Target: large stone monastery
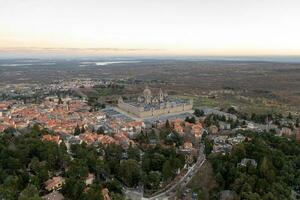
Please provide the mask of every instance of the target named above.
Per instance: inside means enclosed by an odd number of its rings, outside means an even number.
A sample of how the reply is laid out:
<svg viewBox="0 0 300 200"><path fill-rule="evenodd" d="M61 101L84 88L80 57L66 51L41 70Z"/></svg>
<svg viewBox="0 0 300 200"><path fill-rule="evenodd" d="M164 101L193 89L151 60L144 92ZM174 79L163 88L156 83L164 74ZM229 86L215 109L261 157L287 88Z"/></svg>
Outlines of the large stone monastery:
<svg viewBox="0 0 300 200"><path fill-rule="evenodd" d="M136 98L134 100L124 101L122 97L119 98L118 103L118 107L122 110L130 114L132 114L138 117L143 118L158 116L169 114L177 113L185 111L189 111L192 110L193 104L192 100L187 100L175 98L173 98L169 96L160 89L158 95L154 96L153 96L151 91L147 86L143 92L143 95Z"/></svg>

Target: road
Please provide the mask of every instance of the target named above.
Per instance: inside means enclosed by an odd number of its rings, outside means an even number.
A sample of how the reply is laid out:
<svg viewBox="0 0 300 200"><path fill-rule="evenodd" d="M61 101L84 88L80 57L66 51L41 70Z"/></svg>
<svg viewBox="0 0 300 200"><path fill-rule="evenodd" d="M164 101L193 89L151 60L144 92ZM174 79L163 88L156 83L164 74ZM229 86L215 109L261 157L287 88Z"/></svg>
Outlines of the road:
<svg viewBox="0 0 300 200"><path fill-rule="evenodd" d="M175 199L177 189L185 187L200 168L206 160L204 152L204 145L201 145L199 152L199 155L196 163L192 166L190 168L186 174L177 182L175 184L165 191L155 196L148 198L143 198L143 200L162 200Z"/></svg>

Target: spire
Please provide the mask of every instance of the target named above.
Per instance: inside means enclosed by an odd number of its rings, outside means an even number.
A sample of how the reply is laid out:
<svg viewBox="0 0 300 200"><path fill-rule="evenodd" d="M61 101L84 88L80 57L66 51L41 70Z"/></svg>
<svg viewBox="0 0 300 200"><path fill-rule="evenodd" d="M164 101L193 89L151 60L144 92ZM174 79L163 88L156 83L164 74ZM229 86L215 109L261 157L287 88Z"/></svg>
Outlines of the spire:
<svg viewBox="0 0 300 200"><path fill-rule="evenodd" d="M164 94L161 88L159 90L159 98L160 102L163 102L164 100Z"/></svg>
<svg viewBox="0 0 300 200"><path fill-rule="evenodd" d="M123 103L123 99L121 95L118 100L118 103Z"/></svg>
<svg viewBox="0 0 300 200"><path fill-rule="evenodd" d="M144 91L143 90L143 95L146 103L149 103L147 104L151 103L152 94L150 89L149 89L147 85Z"/></svg>

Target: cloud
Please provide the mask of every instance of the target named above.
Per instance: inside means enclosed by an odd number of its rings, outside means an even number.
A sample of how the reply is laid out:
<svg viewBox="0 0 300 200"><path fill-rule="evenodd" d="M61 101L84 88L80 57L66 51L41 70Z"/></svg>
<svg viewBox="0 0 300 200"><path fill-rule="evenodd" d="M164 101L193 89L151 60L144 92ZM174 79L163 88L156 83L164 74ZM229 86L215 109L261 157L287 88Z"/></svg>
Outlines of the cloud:
<svg viewBox="0 0 300 200"><path fill-rule="evenodd" d="M75 52L73 53L80 52L89 52L89 53L93 52L97 53L98 52L146 52L151 51L149 52L161 51L165 51L165 49L156 49L136 48L63 48L43 47L8 47L6 48L0 48L0 52L29 52L27 51L34 52L39 52L43 51L48 52Z"/></svg>

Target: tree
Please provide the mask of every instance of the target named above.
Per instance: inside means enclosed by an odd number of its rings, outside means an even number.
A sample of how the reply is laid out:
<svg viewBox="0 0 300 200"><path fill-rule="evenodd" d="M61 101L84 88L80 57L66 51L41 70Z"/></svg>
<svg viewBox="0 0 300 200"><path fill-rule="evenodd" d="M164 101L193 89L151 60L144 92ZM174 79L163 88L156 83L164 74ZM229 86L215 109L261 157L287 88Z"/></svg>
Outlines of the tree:
<svg viewBox="0 0 300 200"><path fill-rule="evenodd" d="M244 192L243 194L242 192L242 197L243 199L252 200L260 200L261 198L259 194L250 192Z"/></svg>
<svg viewBox="0 0 300 200"><path fill-rule="evenodd" d="M47 163L45 161L39 162L38 158L34 157L33 159L32 157L30 164L29 163L29 168L31 172L34 176L31 177L32 184L33 184L38 187L40 187L41 184L49 178L48 171L49 170L47 166L46 165Z"/></svg>
<svg viewBox="0 0 300 200"><path fill-rule="evenodd" d="M193 123L195 124L196 122L196 120L194 116L191 117L191 118L187 116L185 120L186 122Z"/></svg>
<svg viewBox="0 0 300 200"><path fill-rule="evenodd" d="M59 97L58 104L63 104L63 102L61 98L62 97Z"/></svg>
<svg viewBox="0 0 300 200"><path fill-rule="evenodd" d="M101 189L100 185L94 185L96 184L92 185L88 188L88 189L85 195L85 199L88 200L103 200L103 196L100 187Z"/></svg>
<svg viewBox="0 0 300 200"><path fill-rule="evenodd" d="M79 125L77 123L77 127L76 125L74 132L74 135L79 135L81 132Z"/></svg>
<svg viewBox="0 0 300 200"><path fill-rule="evenodd" d="M186 122L189 122L189 118L188 115L185 119Z"/></svg>
<svg viewBox="0 0 300 200"><path fill-rule="evenodd" d="M142 167L143 171L147 172L151 171L151 161L149 157L145 156L144 156L142 164Z"/></svg>
<svg viewBox="0 0 300 200"><path fill-rule="evenodd" d="M213 149L213 141L207 138L206 137L204 141L205 145L205 150L204 150L206 155L210 154Z"/></svg>
<svg viewBox="0 0 300 200"><path fill-rule="evenodd" d="M194 115L197 117L201 117L204 116L204 111L199 109L195 109Z"/></svg>
<svg viewBox="0 0 300 200"><path fill-rule="evenodd" d="M155 171L156 172L152 171L146 176L146 177L144 181L145 181L145 184L146 188L151 189L157 189L159 186L161 178L161 174L159 172Z"/></svg>
<svg viewBox="0 0 300 200"><path fill-rule="evenodd" d="M139 161L140 159L140 150L138 148L130 146L127 151L128 155L129 160L130 159L133 159Z"/></svg>
<svg viewBox="0 0 300 200"><path fill-rule="evenodd" d="M96 175L96 180L99 182L106 179L107 176L108 178L109 173L109 169L105 162L102 160L96 160L96 163L94 167L94 171Z"/></svg>
<svg viewBox="0 0 300 200"><path fill-rule="evenodd" d="M87 177L89 170L88 172L88 167L85 161L81 159L74 159L71 164L70 167L71 168L67 171L67 175L70 177L73 177L77 179L85 179Z"/></svg>
<svg viewBox="0 0 300 200"><path fill-rule="evenodd" d="M107 188L108 188L111 193L113 192L114 193L118 193L122 194L122 184L116 179L112 179L110 180L105 184Z"/></svg>
<svg viewBox="0 0 300 200"><path fill-rule="evenodd" d="M151 170L156 171L160 171L162 168L163 163L166 161L166 157L162 154L157 152L158 153L152 153L151 158Z"/></svg>
<svg viewBox="0 0 300 200"><path fill-rule="evenodd" d="M132 159L121 161L119 173L118 175L120 178L127 186L132 187L137 186L140 180L141 176L141 169L137 161Z"/></svg>
<svg viewBox="0 0 300 200"><path fill-rule="evenodd" d="M104 128L102 126L98 128L97 133L98 134L105 134Z"/></svg>
<svg viewBox="0 0 300 200"><path fill-rule="evenodd" d="M39 195L39 193L36 187L32 185L28 185L20 194L18 198L18 200L42 200L42 199Z"/></svg>
<svg viewBox="0 0 300 200"><path fill-rule="evenodd" d="M164 162L162 169L162 175L164 179L165 180L169 180L172 176L173 178L174 172L172 172L172 167L170 161L168 161L168 160Z"/></svg>
<svg viewBox="0 0 300 200"><path fill-rule="evenodd" d="M275 177L275 172L273 170L272 162L270 161L265 157L264 157L261 163L259 170L261 176L265 178L266 178L266 180L270 182L274 181Z"/></svg>
<svg viewBox="0 0 300 200"><path fill-rule="evenodd" d="M237 112L235 108L234 107L230 107L228 110L228 113L233 114L237 114Z"/></svg>
<svg viewBox="0 0 300 200"><path fill-rule="evenodd" d="M237 159L237 161L239 161L246 157L246 152L244 144L238 144L240 145L236 145L233 149L234 154Z"/></svg>
<svg viewBox="0 0 300 200"><path fill-rule="evenodd" d="M18 195L18 185L20 182L19 178L17 176L7 175L3 181L4 181L2 185L0 185L0 197L1 199L5 199L12 200L17 199Z"/></svg>
<svg viewBox="0 0 300 200"><path fill-rule="evenodd" d="M85 129L83 124L80 131L81 133L85 133Z"/></svg>
<svg viewBox="0 0 300 200"><path fill-rule="evenodd" d="M194 123L195 125L196 121L196 120L194 116L193 115L190 119L190 123Z"/></svg>
<svg viewBox="0 0 300 200"><path fill-rule="evenodd" d="M245 126L246 126L246 121L244 121L246 120L242 121L242 125Z"/></svg>
<svg viewBox="0 0 300 200"><path fill-rule="evenodd" d="M83 191L85 187L85 184L83 180L81 179L77 179L73 177L69 178L67 178L65 184L63 186L62 191L65 197L68 197L69 199L76 200L84 199L84 195Z"/></svg>
<svg viewBox="0 0 300 200"><path fill-rule="evenodd" d="M112 192L111 194L110 192L111 199L116 200L124 200L124 198L122 194L120 194Z"/></svg>
<svg viewBox="0 0 300 200"><path fill-rule="evenodd" d="M165 125L166 128L169 129L170 129L171 125L170 127L170 123L168 119L167 118Z"/></svg>

